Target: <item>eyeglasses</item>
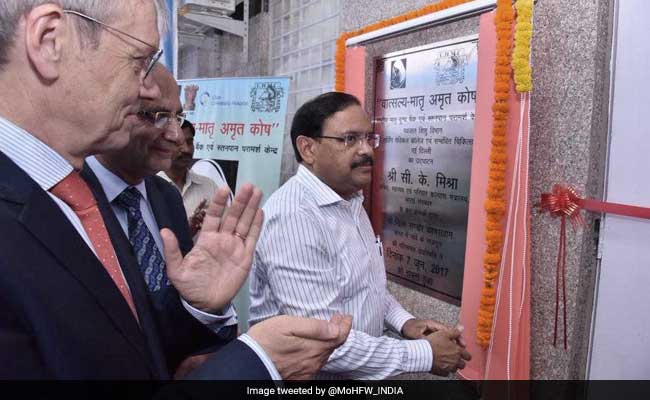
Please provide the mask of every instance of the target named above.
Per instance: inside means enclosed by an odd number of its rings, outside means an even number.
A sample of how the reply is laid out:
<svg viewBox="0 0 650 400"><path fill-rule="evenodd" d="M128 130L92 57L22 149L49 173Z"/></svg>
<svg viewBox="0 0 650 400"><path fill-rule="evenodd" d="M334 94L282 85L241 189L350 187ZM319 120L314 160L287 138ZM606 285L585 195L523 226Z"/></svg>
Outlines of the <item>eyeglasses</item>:
<svg viewBox="0 0 650 400"><path fill-rule="evenodd" d="M178 114L170 112L160 111L162 112L151 112L143 111L139 113L141 118L159 128L163 128L169 125L174 120L179 124L177 125L181 127L186 118L185 114L182 113Z"/></svg>
<svg viewBox="0 0 650 400"><path fill-rule="evenodd" d="M373 133L366 134L347 134L341 137L335 136L320 136L316 139L320 138L333 139L338 141L343 142L346 148L351 148L362 142L360 141L365 139L365 140L370 147L374 149L379 147L380 143L380 135Z"/></svg>
<svg viewBox="0 0 650 400"><path fill-rule="evenodd" d="M142 63L141 70L143 74L142 80L144 81L163 54L163 50L121 30L118 29L87 15L73 10L63 10L64 13L75 15L98 24L99 25L104 28L118 33L147 46L157 50L153 54L141 59Z"/></svg>

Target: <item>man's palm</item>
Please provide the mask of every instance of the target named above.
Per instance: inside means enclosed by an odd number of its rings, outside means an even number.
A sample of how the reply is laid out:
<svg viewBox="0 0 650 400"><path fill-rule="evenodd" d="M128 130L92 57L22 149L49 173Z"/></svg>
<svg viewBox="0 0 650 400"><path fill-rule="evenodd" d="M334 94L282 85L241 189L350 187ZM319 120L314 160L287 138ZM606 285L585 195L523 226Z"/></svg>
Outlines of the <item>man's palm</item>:
<svg viewBox="0 0 650 400"><path fill-rule="evenodd" d="M167 229L161 231L164 243L168 277L183 298L194 307L206 312L219 312L231 301L247 277L251 267L255 247L262 225L263 215L259 207L262 195L260 190L250 185L244 185L234 199L231 207L224 213L229 193L228 189L220 189L215 195L207 210L203 225L194 248L183 258L174 235Z"/></svg>

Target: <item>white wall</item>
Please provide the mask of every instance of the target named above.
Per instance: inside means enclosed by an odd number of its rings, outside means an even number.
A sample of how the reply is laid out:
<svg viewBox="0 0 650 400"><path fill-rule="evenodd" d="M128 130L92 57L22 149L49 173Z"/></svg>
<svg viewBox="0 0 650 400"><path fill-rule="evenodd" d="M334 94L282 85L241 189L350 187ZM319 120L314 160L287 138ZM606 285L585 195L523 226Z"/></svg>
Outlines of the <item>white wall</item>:
<svg viewBox="0 0 650 400"><path fill-rule="evenodd" d="M592 346L589 379L650 379L650 221L632 218L607 215L604 221L601 251L602 255L592 335ZM607 200L612 202L650 207L650 122L647 118L650 114L650 46L648 22L650 18L650 2L646 0L619 0L617 23L614 40L612 109L610 138L609 167L607 179Z"/></svg>

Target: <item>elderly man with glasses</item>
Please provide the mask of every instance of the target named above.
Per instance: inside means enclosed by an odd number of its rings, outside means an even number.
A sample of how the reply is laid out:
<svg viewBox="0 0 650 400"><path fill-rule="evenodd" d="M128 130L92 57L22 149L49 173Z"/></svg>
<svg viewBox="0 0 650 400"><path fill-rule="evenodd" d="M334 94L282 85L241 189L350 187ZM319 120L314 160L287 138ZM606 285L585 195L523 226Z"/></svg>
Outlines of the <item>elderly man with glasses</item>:
<svg viewBox="0 0 650 400"><path fill-rule="evenodd" d="M336 313L353 314L353 326L347 341L333 353L319 378L329 379L382 379L408 372L431 372L444 376L464 366L470 357L457 329L450 329L435 321L415 319L388 293L381 241L375 235L363 205L362 189L370 183L375 150L381 143L358 99L348 94L332 92L318 96L301 106L295 114L291 128L291 137L299 167L297 173L270 197L264 207L266 219L256 251L250 285L251 295L250 322L252 326L278 314L287 314L314 317L326 320ZM405 338L414 340L403 340L383 336L384 324Z"/></svg>
<svg viewBox="0 0 650 400"><path fill-rule="evenodd" d="M87 156L100 153L114 154L129 143L132 128L148 123L158 128L176 125L182 119L175 108L142 109L142 102L161 98L161 86L151 77L160 54L158 28L166 20L164 0L57 0L2 0L0 8L0 210L0 379L167 379L178 361L161 350L168 344L166 333L152 334L162 324L150 315L161 304L144 290L162 290L172 284L186 304L199 312L212 314L225 309L247 275L262 220L259 190L249 186L236 196L227 215L223 214L228 193L218 193L210 204L199 242L184 258L175 235L169 229L160 231L166 274L138 254L132 254L145 269L132 268L109 233L111 222L79 172ZM312 375L347 334L349 321L339 316L331 323L282 316L239 340L231 342L217 353L219 360L248 360L230 365L209 363L204 378L286 378ZM169 145L157 140L142 140L154 157L147 160L153 164L168 156ZM300 368L287 368L296 357L300 353ZM143 241L142 224L138 220L138 239ZM125 181L131 178L128 168L123 171ZM260 368L250 369L251 362Z"/></svg>
<svg viewBox="0 0 650 400"><path fill-rule="evenodd" d="M177 147L184 139L179 130L184 121L180 103L178 85L169 71L159 65L152 71L152 78L161 90L160 98L143 99L139 122L132 129L129 143L125 148L106 152L87 158L82 174L94 193L121 265L131 265L131 270L140 271L140 285L131 284L132 293L151 300L153 308L141 307L138 314L143 331L154 340L149 341L150 352L166 360L171 370L177 369L175 376L181 377L189 370L185 367L205 357L195 356L177 368L183 359L192 355L212 352L236 337L236 315L229 304L216 315L210 315L196 309L183 300L167 276L164 249L160 230L165 227L174 233L184 254L188 253L193 245L181 199L174 187L155 175L159 171L168 168ZM253 370L257 367L253 364L247 367ZM214 191L207 200L213 199Z"/></svg>

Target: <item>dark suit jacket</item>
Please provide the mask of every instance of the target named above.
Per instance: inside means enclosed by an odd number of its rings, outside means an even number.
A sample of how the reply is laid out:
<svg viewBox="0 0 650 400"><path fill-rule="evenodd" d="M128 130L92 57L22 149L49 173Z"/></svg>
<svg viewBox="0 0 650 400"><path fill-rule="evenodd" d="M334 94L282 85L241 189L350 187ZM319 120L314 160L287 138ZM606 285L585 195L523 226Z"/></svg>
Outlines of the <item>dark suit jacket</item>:
<svg viewBox="0 0 650 400"><path fill-rule="evenodd" d="M135 303L141 305L138 311L142 327L149 339L150 351L155 359L161 361L165 360L170 371L174 370L183 359L192 354L214 351L236 337L236 326L223 329L219 337L189 314L182 305L177 290L171 285L153 293L148 291L138 265L132 246L118 221L98 179L87 163L80 174L87 181L97 201L121 266L132 275L128 277L131 289L140 299ZM145 179L148 198L156 221L161 229L166 228L173 230L183 254L189 252L193 245L182 199L177 189L160 177L153 176ZM147 302L151 307L146 307Z"/></svg>
<svg viewBox="0 0 650 400"><path fill-rule="evenodd" d="M129 263L122 264L125 276L134 293L134 301L140 314L141 324L136 321L127 304L104 268L53 200L22 170L0 151L0 379L32 378L81 379L164 379L169 377L169 365L197 347L191 337L186 337L182 346L169 341L174 335L164 331L165 322L157 322L155 301L147 301L141 276ZM210 371L212 379L269 379L266 369L251 349L240 341L234 340L216 353L220 360L235 361L236 367L224 362L218 369L212 362Z"/></svg>

